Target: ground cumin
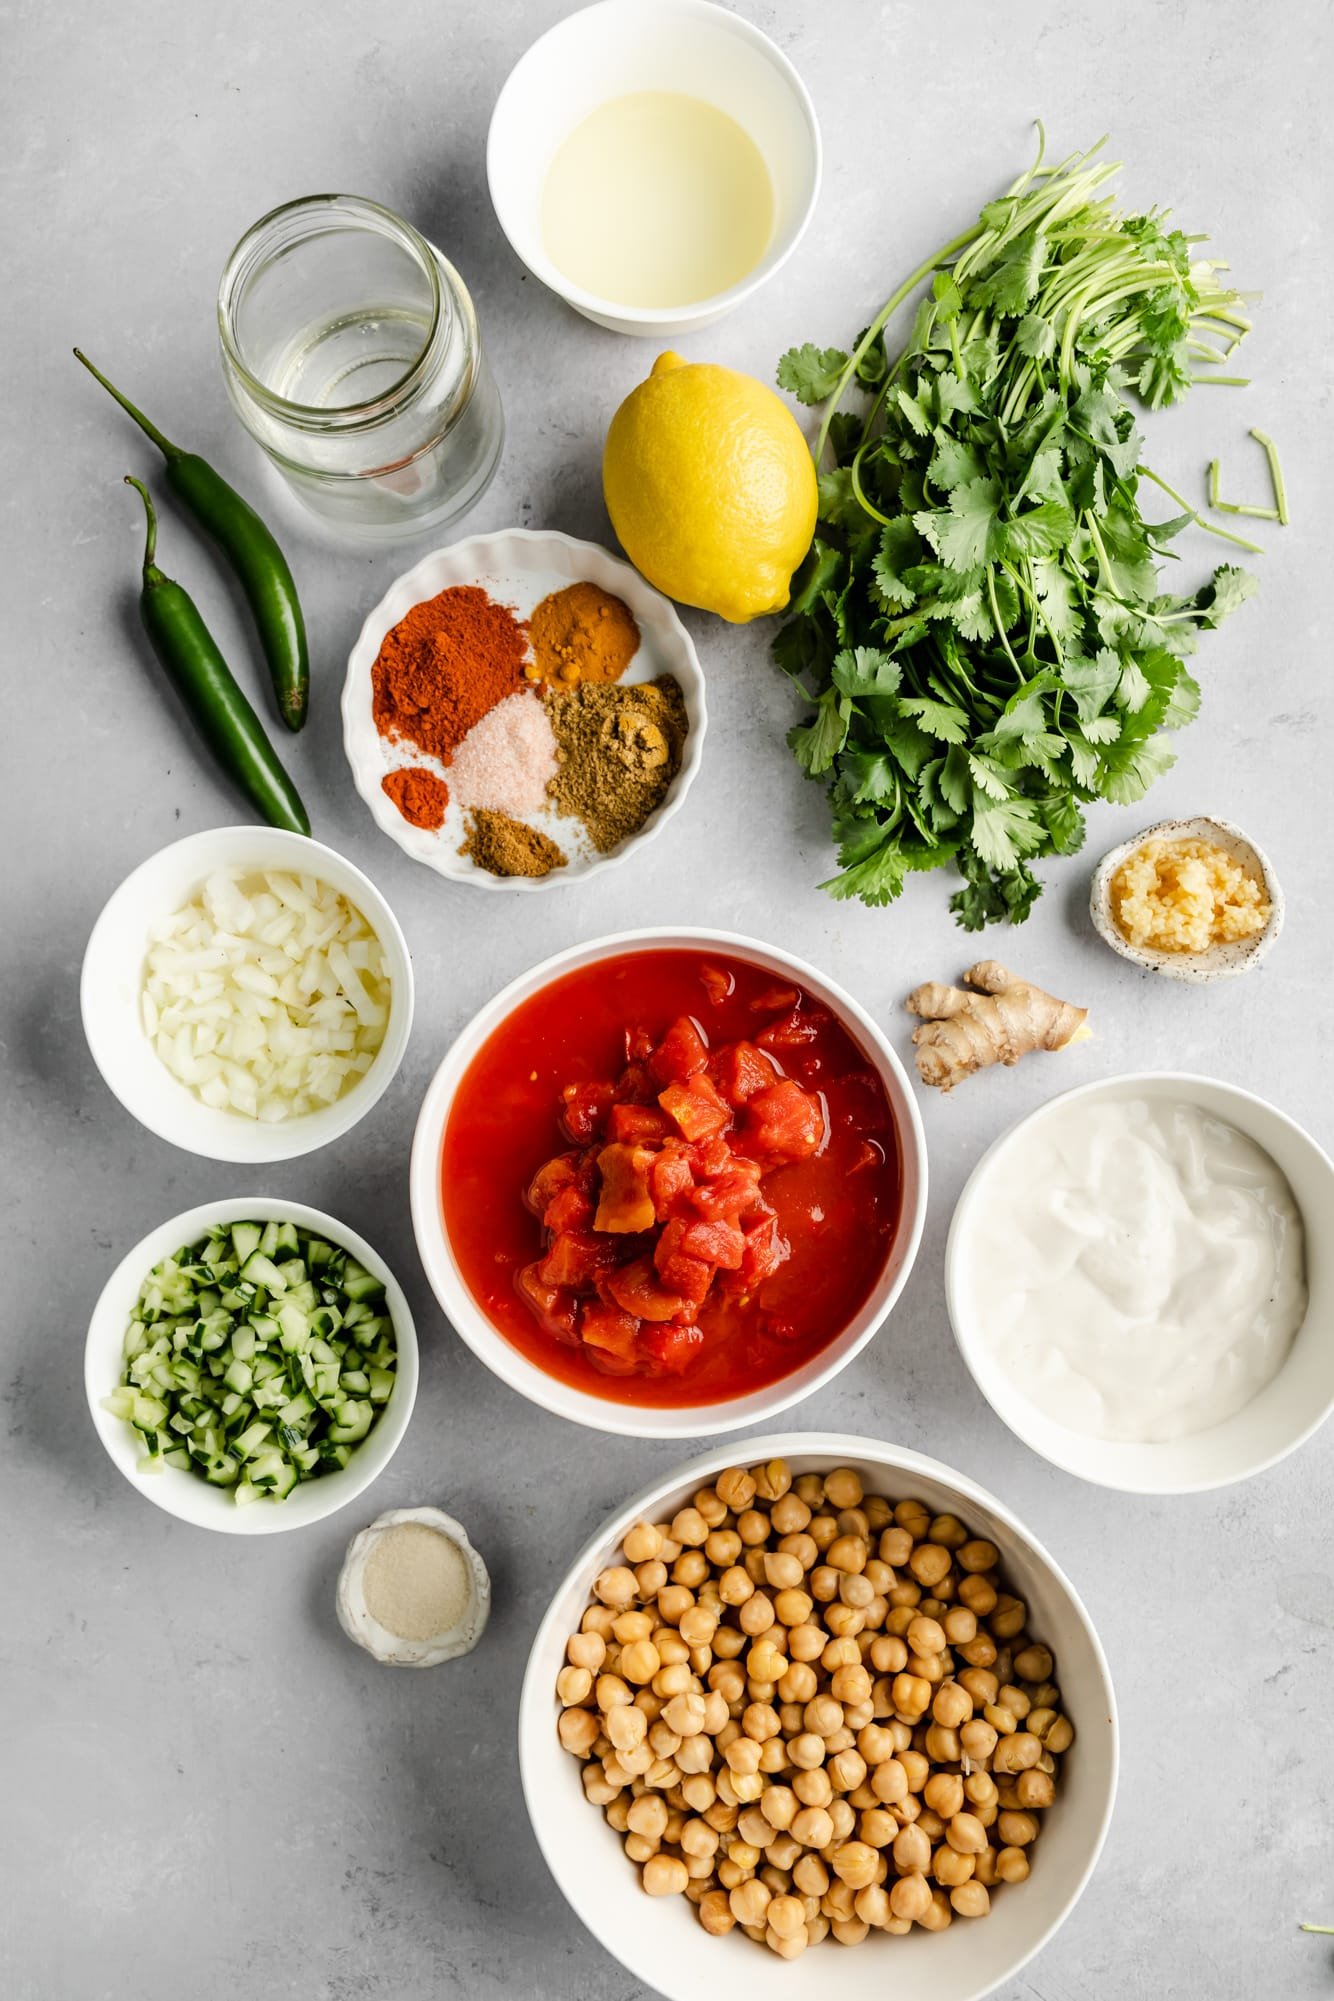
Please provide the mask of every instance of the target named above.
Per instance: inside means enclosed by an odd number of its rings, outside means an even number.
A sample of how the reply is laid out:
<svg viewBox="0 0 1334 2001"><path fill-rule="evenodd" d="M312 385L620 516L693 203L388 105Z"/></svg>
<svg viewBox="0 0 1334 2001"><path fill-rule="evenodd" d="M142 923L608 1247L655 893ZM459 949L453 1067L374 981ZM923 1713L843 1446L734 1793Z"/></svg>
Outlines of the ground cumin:
<svg viewBox="0 0 1334 2001"><path fill-rule="evenodd" d="M526 628L511 608L497 603L478 586L455 586L413 606L385 636L372 670L373 718L381 736L407 740L446 764L470 728L500 700L526 686L522 671L528 648Z"/></svg>
<svg viewBox="0 0 1334 2001"><path fill-rule="evenodd" d="M497 876L541 877L566 864L566 857L557 844L540 831L497 811L477 808L466 815L466 837L458 852L471 858L475 865Z"/></svg>
<svg viewBox="0 0 1334 2001"><path fill-rule="evenodd" d="M415 767L402 767L389 772L381 779L382 789L410 824L428 830L436 830L442 825L449 799L449 790L444 781L431 771Z"/></svg>
<svg viewBox="0 0 1334 2001"><path fill-rule="evenodd" d="M632 613L622 600L589 581L579 581L548 596L536 606L527 623L534 656L524 671L529 679L567 687L586 682L617 682L639 647L640 632Z"/></svg>
<svg viewBox="0 0 1334 2001"><path fill-rule="evenodd" d="M599 852L607 852L635 833L662 801L679 768L688 725L681 688L672 676L663 676L651 682L626 686L585 684L564 693L551 688L544 697L558 744L559 767L548 787L548 796L558 810L581 820Z"/></svg>

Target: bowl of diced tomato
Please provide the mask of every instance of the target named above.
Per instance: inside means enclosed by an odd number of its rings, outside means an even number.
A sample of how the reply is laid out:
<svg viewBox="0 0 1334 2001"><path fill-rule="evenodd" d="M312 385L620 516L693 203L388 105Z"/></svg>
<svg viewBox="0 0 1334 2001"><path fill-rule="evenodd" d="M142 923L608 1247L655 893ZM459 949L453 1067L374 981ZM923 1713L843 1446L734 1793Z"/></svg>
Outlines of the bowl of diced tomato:
<svg viewBox="0 0 1334 2001"><path fill-rule="evenodd" d="M912 1091L894 1051L869 1014L822 973L771 946L733 934L688 928L620 933L547 959L497 994L458 1037L426 1091L413 1144L411 1188L415 1235L431 1287L456 1330L493 1372L538 1405L593 1428L636 1436L697 1436L760 1422L809 1395L851 1360L882 1324L906 1283L920 1240L926 1205L925 1142Z"/></svg>

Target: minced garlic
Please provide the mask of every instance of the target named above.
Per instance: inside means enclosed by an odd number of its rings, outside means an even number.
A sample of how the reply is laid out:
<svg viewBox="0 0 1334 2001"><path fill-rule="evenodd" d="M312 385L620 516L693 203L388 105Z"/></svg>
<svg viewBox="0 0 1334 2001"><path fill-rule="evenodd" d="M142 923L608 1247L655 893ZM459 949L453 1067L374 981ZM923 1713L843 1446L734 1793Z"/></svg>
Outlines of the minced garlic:
<svg viewBox="0 0 1334 2001"><path fill-rule="evenodd" d="M1198 839L1167 840L1153 838L1132 851L1113 877L1110 900L1113 917L1122 935L1136 948L1165 952L1198 953L1214 946L1255 936L1266 928L1272 912L1261 882L1217 844Z"/></svg>

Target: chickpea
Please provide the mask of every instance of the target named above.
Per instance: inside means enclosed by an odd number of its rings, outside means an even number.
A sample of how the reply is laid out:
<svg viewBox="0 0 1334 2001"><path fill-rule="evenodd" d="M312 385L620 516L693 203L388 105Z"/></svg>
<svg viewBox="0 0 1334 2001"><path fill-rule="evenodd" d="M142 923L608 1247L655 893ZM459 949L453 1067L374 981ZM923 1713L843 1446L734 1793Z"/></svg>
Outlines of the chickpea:
<svg viewBox="0 0 1334 2001"><path fill-rule="evenodd" d="M708 1562L700 1548L690 1548L685 1550L672 1566L671 1575L675 1583L692 1591L706 1580L708 1575Z"/></svg>
<svg viewBox="0 0 1334 2001"><path fill-rule="evenodd" d="M825 1624L829 1632L838 1637L856 1637L865 1629L866 1615L864 1611L840 1603L829 1605L825 1615Z"/></svg>
<svg viewBox="0 0 1334 2001"><path fill-rule="evenodd" d="M845 1840L834 1849L829 1859L832 1869L840 1881L856 1892L874 1881L879 1859L877 1852L867 1844L856 1840Z"/></svg>
<svg viewBox="0 0 1334 2001"><path fill-rule="evenodd" d="M973 1715L973 1702L967 1692L957 1681L945 1680L938 1688L932 1702L932 1715L935 1722L949 1728L960 1729Z"/></svg>
<svg viewBox="0 0 1334 2001"><path fill-rule="evenodd" d="M861 1503L864 1491L861 1479L855 1471L845 1468L837 1468L826 1475L823 1484L823 1497L836 1509L855 1507Z"/></svg>
<svg viewBox="0 0 1334 2001"><path fill-rule="evenodd" d="M699 1685L698 1680L689 1664L689 1656L685 1662L676 1662L661 1668L655 1673L651 1685L653 1692L663 1700L664 1704L675 1696L697 1690Z"/></svg>
<svg viewBox="0 0 1334 2001"><path fill-rule="evenodd" d="M997 1850L990 1846L974 1858L974 1880L989 1888L998 1880L997 1871Z"/></svg>
<svg viewBox="0 0 1334 2001"><path fill-rule="evenodd" d="M987 1830L975 1815L966 1811L960 1811L951 1818L945 1831L945 1837L950 1846L963 1854L976 1854L987 1845Z"/></svg>
<svg viewBox="0 0 1334 2001"><path fill-rule="evenodd" d="M704 1698L692 1690L673 1695L663 1710L662 1719L674 1733L683 1738L695 1737L704 1729L705 1707Z"/></svg>
<svg viewBox="0 0 1334 2001"><path fill-rule="evenodd" d="M793 1702L804 1705L816 1694L818 1683L815 1671L808 1663L795 1660L785 1671L779 1682L779 1693L784 1703Z"/></svg>
<svg viewBox="0 0 1334 2001"><path fill-rule="evenodd" d="M758 1498L772 1503L781 1499L790 1489L793 1483L790 1469L782 1458L776 1458L754 1469L755 1492Z"/></svg>
<svg viewBox="0 0 1334 2001"><path fill-rule="evenodd" d="M725 1696L719 1689L711 1687L703 1696L704 1706L704 1731L716 1738L730 1720L730 1706Z"/></svg>
<svg viewBox="0 0 1334 2001"><path fill-rule="evenodd" d="M748 1679L751 1686L751 1693L758 1699L768 1700L768 1696L760 1697L757 1684L762 1683L776 1685L789 1664L772 1636L761 1639L751 1648L746 1661Z"/></svg>
<svg viewBox="0 0 1334 2001"><path fill-rule="evenodd" d="M754 1591L740 1607L737 1613L737 1619L742 1631L752 1638L760 1636L775 1624L776 1616L773 1601L763 1591Z"/></svg>
<svg viewBox="0 0 1334 2001"><path fill-rule="evenodd" d="M817 1624L804 1622L788 1631L788 1646L793 1660L809 1663L821 1658L827 1640L823 1629Z"/></svg>
<svg viewBox="0 0 1334 2001"><path fill-rule="evenodd" d="M697 1814L702 1815L716 1800L716 1791L714 1783L708 1772L686 1776L682 1782L681 1792L684 1803Z"/></svg>
<svg viewBox="0 0 1334 2001"><path fill-rule="evenodd" d="M593 1676L587 1667L568 1665L557 1676L556 1689L559 1700L566 1707L581 1706L587 1699L593 1688Z"/></svg>
<svg viewBox="0 0 1334 2001"><path fill-rule="evenodd" d="M1051 1775L1035 1769L1030 1769L1022 1771L1016 1783L1015 1791L1022 1809L1044 1809L1052 1805L1055 1797L1055 1785Z"/></svg>
<svg viewBox="0 0 1334 2001"><path fill-rule="evenodd" d="M943 1819L947 1821L963 1810L965 1797L963 1777L956 1773L939 1772L933 1774L925 1786L923 1796L926 1805Z"/></svg>
<svg viewBox="0 0 1334 2001"><path fill-rule="evenodd" d="M770 1518L773 1528L781 1538L805 1531L813 1511L797 1492L789 1491L775 1502L770 1511Z"/></svg>
<svg viewBox="0 0 1334 2001"><path fill-rule="evenodd" d="M997 1661L998 1653L995 1643L987 1632L979 1630L973 1640L961 1644L955 1649L959 1656L970 1666L989 1668Z"/></svg>
<svg viewBox="0 0 1334 2001"><path fill-rule="evenodd" d="M662 1665L660 1653L652 1641L645 1637L634 1640L622 1649L620 1660L620 1674L625 1681L641 1686L651 1682Z"/></svg>
<svg viewBox="0 0 1334 2001"><path fill-rule="evenodd" d="M859 1837L869 1845L878 1849L890 1848L897 1837L899 1826L895 1816L877 1803L860 1811L857 1825Z"/></svg>
<svg viewBox="0 0 1334 2001"><path fill-rule="evenodd" d="M658 1853L660 1845L655 1839L628 1832L623 1839L623 1847L628 1858L633 1862L642 1864Z"/></svg>
<svg viewBox="0 0 1334 2001"><path fill-rule="evenodd" d="M999 1880L1008 1883L1016 1883L1024 1881L1030 1873L1030 1865L1022 1846L1004 1846L996 1853L996 1873Z"/></svg>
<svg viewBox="0 0 1334 2001"><path fill-rule="evenodd" d="M642 1520L633 1525L624 1538L623 1551L630 1564L636 1565L659 1557L663 1540L661 1533L656 1527Z"/></svg>
<svg viewBox="0 0 1334 2001"><path fill-rule="evenodd" d="M755 1878L750 1878L734 1887L729 1894L729 1904L733 1916L738 1923L745 1925L759 1924L764 1918L771 1900L771 1893L766 1885Z"/></svg>
<svg viewBox="0 0 1334 2001"><path fill-rule="evenodd" d="M765 1741L762 1748L760 1771L768 1775L777 1775L786 1774L789 1768L786 1746L780 1735Z"/></svg>
<svg viewBox="0 0 1334 2001"><path fill-rule="evenodd" d="M903 1671L907 1664L908 1650L902 1638L886 1633L877 1636L871 1643L870 1654L872 1665L878 1674L895 1674Z"/></svg>
<svg viewBox="0 0 1334 2001"><path fill-rule="evenodd" d="M755 1483L749 1472L742 1468L734 1467L724 1470L715 1481L715 1491L727 1509L739 1512L749 1505L755 1494Z"/></svg>
<svg viewBox="0 0 1334 2001"><path fill-rule="evenodd" d="M1040 1831L1040 1823L1031 1811L1008 1810L1000 1812L997 1822L998 1832L1003 1845L1022 1848L1036 1840Z"/></svg>
<svg viewBox="0 0 1334 2001"><path fill-rule="evenodd" d="M1042 1745L1037 1737L1026 1731L1019 1731L1006 1737L997 1745L992 1764L993 1772L1010 1774L1026 1773L1035 1766L1042 1751Z"/></svg>
<svg viewBox="0 0 1334 2001"><path fill-rule="evenodd" d="M605 1729L610 1742L618 1754L631 1751L644 1742L649 1727L646 1713L634 1703L613 1709L606 1718ZM671 1752L663 1751L662 1755L671 1755L680 1741L674 1739Z"/></svg>
<svg viewBox="0 0 1334 2001"><path fill-rule="evenodd" d="M974 1875L975 1859L972 1853L962 1853L943 1843L933 1851L931 1872L938 1884L948 1889L968 1881Z"/></svg>
<svg viewBox="0 0 1334 2001"><path fill-rule="evenodd" d="M768 1928L783 1939L792 1938L805 1927L805 1910L800 1898L787 1894L780 1894L771 1897L765 1912Z"/></svg>
<svg viewBox="0 0 1334 2001"><path fill-rule="evenodd" d="M641 1876L642 1887L649 1896L663 1896L679 1894L686 1889L689 1879L687 1867L679 1857L663 1854L654 1854L644 1861Z"/></svg>
<svg viewBox="0 0 1334 2001"><path fill-rule="evenodd" d="M925 1756L915 1749L903 1749L899 1754L899 1760L907 1774L910 1791L915 1794L921 1794L930 1775L930 1766Z"/></svg>
<svg viewBox="0 0 1334 2001"><path fill-rule="evenodd" d="M813 1600L805 1590L794 1588L787 1588L779 1591L773 1601L776 1618L784 1627L795 1628L804 1625L810 1618L813 1608Z"/></svg>
<svg viewBox="0 0 1334 2001"><path fill-rule="evenodd" d="M585 1669L594 1675L601 1668L606 1656L606 1642L600 1633L582 1631L571 1636L566 1647L568 1661L573 1666Z"/></svg>
<svg viewBox="0 0 1334 2001"><path fill-rule="evenodd" d="M925 1832L914 1822L910 1822L907 1826L903 1827L892 1843L892 1853L895 1866L901 1876L925 1872L930 1865L931 1843ZM912 1915L898 1911L897 1915Z"/></svg>
<svg viewBox="0 0 1334 2001"><path fill-rule="evenodd" d="M805 1847L818 1850L827 1849L834 1837L833 1823L827 1810L824 1806L805 1806L794 1816L790 1830L793 1837Z"/></svg>
<svg viewBox="0 0 1334 2001"><path fill-rule="evenodd" d="M779 1718L772 1705L766 1702L753 1702L746 1707L741 1718L742 1727L746 1736L761 1744L778 1735L781 1727Z"/></svg>
<svg viewBox="0 0 1334 2001"><path fill-rule="evenodd" d="M929 1589L939 1585L949 1571L952 1559L950 1551L942 1545L923 1541L914 1548L908 1562L908 1567L918 1584Z"/></svg>
<svg viewBox="0 0 1334 2001"><path fill-rule="evenodd" d="M828 1770L822 1765L813 1769L799 1770L793 1775L792 1791L804 1806L828 1807L833 1797L833 1785Z"/></svg>
<svg viewBox="0 0 1334 2001"><path fill-rule="evenodd" d="M711 1532L704 1546L705 1554L712 1566L719 1571L725 1570L738 1562L743 1548L740 1538L733 1529L716 1529Z"/></svg>
<svg viewBox="0 0 1334 2001"><path fill-rule="evenodd" d="M905 1636L910 1650L918 1656L933 1656L941 1653L947 1643L944 1629L934 1618L923 1616L920 1612L909 1621Z"/></svg>
<svg viewBox="0 0 1334 2001"><path fill-rule="evenodd" d="M948 1645L967 1644L977 1636L977 1618L975 1613L963 1604L957 1604L949 1607L944 1613L942 1623Z"/></svg>
<svg viewBox="0 0 1334 2001"><path fill-rule="evenodd" d="M713 1936L724 1936L734 1928L735 1920L731 1912L727 1895L721 1890L708 1890L701 1898L697 1908L701 1924L705 1931Z"/></svg>
<svg viewBox="0 0 1334 2001"><path fill-rule="evenodd" d="M950 1904L957 1914L966 1918L976 1918L986 1915L990 1908L990 1896L985 1886L975 1881L967 1881L950 1890Z"/></svg>
<svg viewBox="0 0 1334 2001"><path fill-rule="evenodd" d="M826 1552L826 1563L833 1570L844 1573L859 1573L864 1569L868 1554L867 1544L860 1535L839 1535L829 1546Z"/></svg>
<svg viewBox="0 0 1334 2001"><path fill-rule="evenodd" d="M828 1604L837 1599L839 1587L840 1573L827 1564L819 1563L812 1568L807 1577L806 1588L815 1601L820 1604Z"/></svg>
<svg viewBox="0 0 1334 2001"><path fill-rule="evenodd" d="M657 1608L662 1621L669 1626L678 1626L681 1618L695 1602L693 1591L680 1582L664 1586L657 1597Z"/></svg>
<svg viewBox="0 0 1334 2001"><path fill-rule="evenodd" d="M906 1717L916 1718L925 1711L931 1699L931 1685L926 1679L907 1673L900 1673L893 1679L892 1692L896 1710Z"/></svg>
<svg viewBox="0 0 1334 2001"><path fill-rule="evenodd" d="M805 1572L797 1557L781 1551L768 1550L763 1553L763 1563L766 1582L776 1590L793 1588L801 1585Z"/></svg>
<svg viewBox="0 0 1334 2001"><path fill-rule="evenodd" d="M726 1569L718 1580L719 1595L723 1603L733 1607L742 1605L754 1594L755 1586L744 1568L733 1566Z"/></svg>
<svg viewBox="0 0 1334 2001"><path fill-rule="evenodd" d="M874 1766L871 1773L871 1788L877 1800L887 1805L896 1805L907 1798L910 1790L907 1774L903 1765L896 1756Z"/></svg>
<svg viewBox="0 0 1334 2001"><path fill-rule="evenodd" d="M599 1766L591 1764L584 1768L583 1783L586 1796L592 1804L604 1807L614 1802L621 1792L621 1787L607 1782Z"/></svg>
<svg viewBox="0 0 1334 2001"><path fill-rule="evenodd" d="M924 1930L935 1932L944 1930L951 1924L953 1915L952 1908L948 1900L948 1894L942 1887L931 1891L931 1901L930 1906L917 1921Z"/></svg>
<svg viewBox="0 0 1334 2001"><path fill-rule="evenodd" d="M876 1598L875 1588L865 1573L841 1573L838 1589L838 1602L845 1607L865 1613Z"/></svg>
<svg viewBox="0 0 1334 2001"><path fill-rule="evenodd" d="M980 1667L967 1667L957 1677L961 1687L967 1691L976 1706L996 1701L999 1691L998 1678L988 1670Z"/></svg>
<svg viewBox="0 0 1334 2001"><path fill-rule="evenodd" d="M930 1888L924 1874L917 1870L902 1873L889 1892L889 1905L894 1917L919 1923L931 1902Z"/></svg>
<svg viewBox="0 0 1334 2001"><path fill-rule="evenodd" d="M1026 1681L1040 1683L1049 1682L1054 1666L1052 1654L1045 1646L1031 1643L1015 1654L1014 1666L1017 1673Z"/></svg>
<svg viewBox="0 0 1334 2001"><path fill-rule="evenodd" d="M770 1836L769 1842L764 1851L767 1861L775 1867L789 1873L804 1851L799 1843L789 1832Z"/></svg>
<svg viewBox="0 0 1334 2001"><path fill-rule="evenodd" d="M967 1539L957 1550L957 1560L962 1570L971 1573L980 1573L994 1569L999 1561L999 1551L993 1543L983 1539Z"/></svg>
<svg viewBox="0 0 1334 2001"><path fill-rule="evenodd" d="M627 1815L627 1826L634 1833L658 1841L662 1839L667 1829L669 1810L665 1801L656 1793L647 1792L640 1795L631 1803Z"/></svg>
<svg viewBox="0 0 1334 2001"><path fill-rule="evenodd" d="M872 1691L872 1678L859 1662L855 1665L839 1666L831 1677L830 1692L839 1704L855 1706L865 1703L870 1699Z"/></svg>
<svg viewBox="0 0 1334 2001"><path fill-rule="evenodd" d="M1016 1638L1022 1631L1027 1621L1027 1608L1023 1601L1009 1594L1000 1594L989 1620L992 1636L1000 1641Z"/></svg>
<svg viewBox="0 0 1334 2001"><path fill-rule="evenodd" d="M558 1720L558 1735L563 1748L579 1756L587 1756L599 1734L599 1726L596 1718L586 1709L575 1707L564 1710Z"/></svg>
<svg viewBox="0 0 1334 2001"><path fill-rule="evenodd" d="M1074 1728L1067 1717L1059 1715L1048 1731L1045 1740L1046 1749L1054 1755L1059 1755L1067 1751L1074 1740Z"/></svg>

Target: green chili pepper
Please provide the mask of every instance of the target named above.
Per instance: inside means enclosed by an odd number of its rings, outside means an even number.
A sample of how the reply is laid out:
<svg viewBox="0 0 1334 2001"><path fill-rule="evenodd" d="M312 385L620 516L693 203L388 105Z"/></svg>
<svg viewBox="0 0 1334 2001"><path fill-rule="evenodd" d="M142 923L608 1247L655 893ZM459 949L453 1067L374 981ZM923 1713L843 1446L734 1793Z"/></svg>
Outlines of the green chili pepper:
<svg viewBox="0 0 1334 2001"><path fill-rule="evenodd" d="M269 824L308 835L311 827L304 806L246 697L235 680L192 599L181 585L166 577L155 564L157 518L148 490L141 481L127 474L125 481L139 492L147 512L147 528L140 607L142 620L155 652L214 757Z"/></svg>
<svg viewBox="0 0 1334 2001"><path fill-rule="evenodd" d="M73 353L160 449L167 463L167 483L209 537L216 542L231 563L252 610L271 675L281 719L293 731L300 729L306 718L309 678L307 644L301 609L290 569L274 537L256 512L203 458L174 446L77 348Z"/></svg>

